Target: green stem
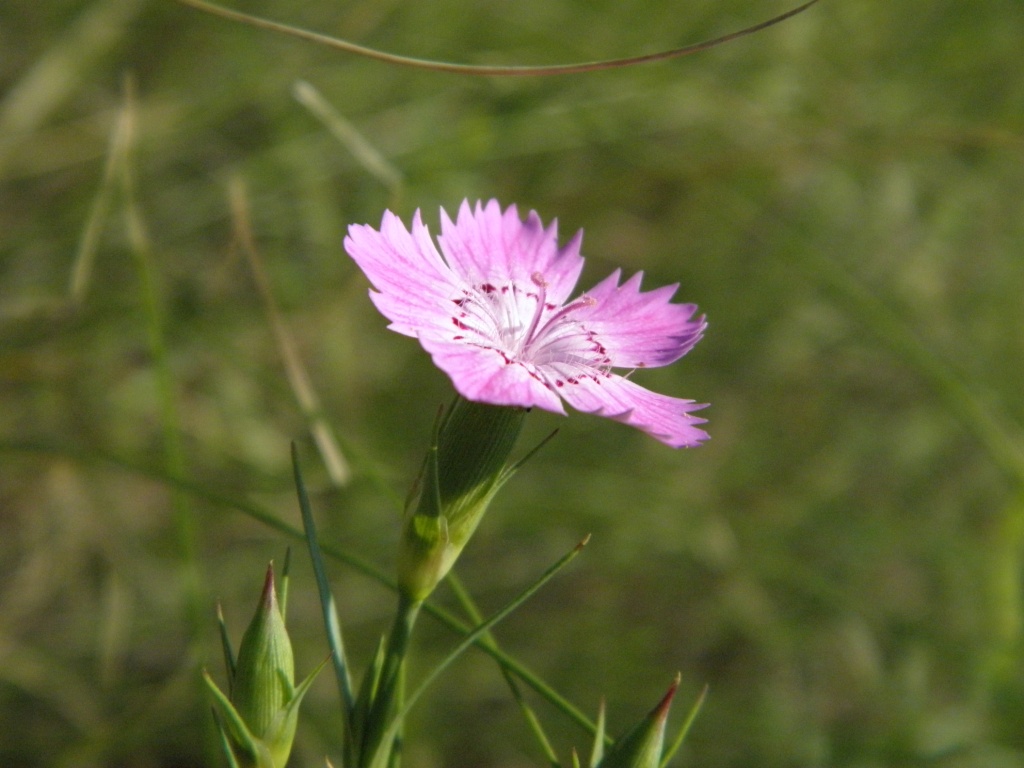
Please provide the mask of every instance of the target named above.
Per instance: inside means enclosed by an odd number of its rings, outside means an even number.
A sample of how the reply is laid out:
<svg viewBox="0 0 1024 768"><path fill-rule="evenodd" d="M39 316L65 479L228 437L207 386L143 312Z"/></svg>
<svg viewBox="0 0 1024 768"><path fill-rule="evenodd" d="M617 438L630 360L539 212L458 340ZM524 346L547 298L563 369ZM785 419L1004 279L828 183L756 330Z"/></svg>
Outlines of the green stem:
<svg viewBox="0 0 1024 768"><path fill-rule="evenodd" d="M631 66L676 58L700 52L755 33L793 17L815 4L819 0L810 0L795 8L752 26L703 42L671 50L625 58L545 66L485 66L461 64L403 56L365 47L348 41L254 16L201 0L176 0L182 4L222 18L293 37L348 53L395 65L406 66L433 71L476 76L544 76L577 74Z"/></svg>
<svg viewBox="0 0 1024 768"><path fill-rule="evenodd" d="M382 751L390 756L401 724L394 724L396 716L404 707L404 666L413 629L423 603L412 599L400 592L397 610L387 644L385 657L376 694L373 699L367 719L360 752L359 766L388 764L390 760L380 761L377 754Z"/></svg>

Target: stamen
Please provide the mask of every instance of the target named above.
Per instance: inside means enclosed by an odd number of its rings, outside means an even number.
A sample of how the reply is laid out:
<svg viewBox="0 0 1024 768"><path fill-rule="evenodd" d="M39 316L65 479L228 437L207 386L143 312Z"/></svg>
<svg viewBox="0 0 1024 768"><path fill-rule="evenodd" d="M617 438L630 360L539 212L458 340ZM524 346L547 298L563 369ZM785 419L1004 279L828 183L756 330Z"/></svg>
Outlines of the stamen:
<svg viewBox="0 0 1024 768"><path fill-rule="evenodd" d="M533 338L539 324L541 316L545 306L547 283L540 272L534 272L531 276L531 281L539 288L539 293L535 310L529 325L521 340L520 349L526 349Z"/></svg>
<svg viewBox="0 0 1024 768"><path fill-rule="evenodd" d="M581 308L593 306L597 304L597 300L585 294L573 302L563 307L549 319L544 328L548 328L552 323Z"/></svg>

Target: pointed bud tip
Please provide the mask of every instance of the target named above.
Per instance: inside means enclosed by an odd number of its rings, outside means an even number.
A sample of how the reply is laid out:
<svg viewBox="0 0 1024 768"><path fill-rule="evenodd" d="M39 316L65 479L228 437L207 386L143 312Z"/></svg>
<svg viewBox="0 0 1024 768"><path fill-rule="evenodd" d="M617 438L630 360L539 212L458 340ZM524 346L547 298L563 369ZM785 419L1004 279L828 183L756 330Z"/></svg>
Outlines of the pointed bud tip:
<svg viewBox="0 0 1024 768"><path fill-rule="evenodd" d="M673 700L681 681L681 674L678 672L668 690L654 710L658 719L664 721L667 717Z"/></svg>
<svg viewBox="0 0 1024 768"><path fill-rule="evenodd" d="M269 607L276 604L276 591L273 564L272 559L268 565L261 598L265 606Z"/></svg>

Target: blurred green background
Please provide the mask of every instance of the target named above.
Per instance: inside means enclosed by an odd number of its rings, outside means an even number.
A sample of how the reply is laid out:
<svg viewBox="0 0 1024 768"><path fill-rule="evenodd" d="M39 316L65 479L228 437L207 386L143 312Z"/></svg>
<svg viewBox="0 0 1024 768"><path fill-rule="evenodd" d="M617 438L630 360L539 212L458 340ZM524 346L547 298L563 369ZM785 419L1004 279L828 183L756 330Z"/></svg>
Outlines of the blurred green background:
<svg viewBox="0 0 1024 768"><path fill-rule="evenodd" d="M675 764L708 768L827 766L1024 766L1022 637L1024 516L1024 4L1011 0L868 3L827 0L779 27L690 58L618 71L547 79L477 79L392 67L222 20L165 0L6 0L0 11L0 760L2 766L179 766L215 764L197 668L221 669L213 607L221 600L236 643L254 607L267 560L280 560L288 539L233 507L250 505L297 526L288 443L297 439L325 540L389 569L402 501L450 386L414 341L388 332L366 297L367 284L340 247L346 226L420 208L436 231L438 207L490 196L559 220L564 238L584 228L585 289L616 267L646 271L646 286L674 283L709 316L707 337L678 365L636 376L645 387L710 403L707 446L675 452L631 429L593 417L530 416L523 451L557 426L561 432L501 495L458 567L485 612L495 610L587 532L594 536L582 558L498 630L500 642L590 714L607 697L611 732L620 732L683 673L673 726L707 683L710 697ZM546 64L648 53L713 37L787 10L785 3L747 0L330 2L250 0L244 10L396 52L475 63ZM408 766L537 766L543 763L492 661L472 651L431 692L410 725ZM231 186L245 190L255 245L280 317L352 471L344 486L334 481L315 448L268 309L231 219ZM351 654L365 665L393 607L389 591L340 563L330 565ZM325 674L308 697L292 766L340 755L336 689ZM289 617L301 676L326 650L308 560L296 549ZM563 760L589 737L534 697ZM412 675L455 644L452 633L424 619Z"/></svg>

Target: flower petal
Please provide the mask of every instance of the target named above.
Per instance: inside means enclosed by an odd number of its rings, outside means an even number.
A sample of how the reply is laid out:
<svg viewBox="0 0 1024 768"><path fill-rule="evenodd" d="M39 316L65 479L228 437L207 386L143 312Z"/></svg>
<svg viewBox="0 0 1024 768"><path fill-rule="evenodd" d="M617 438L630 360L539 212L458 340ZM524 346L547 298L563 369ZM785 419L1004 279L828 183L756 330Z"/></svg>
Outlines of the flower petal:
<svg viewBox="0 0 1024 768"><path fill-rule="evenodd" d="M697 305L669 303L679 285L666 286L644 293L640 289L643 272L638 272L620 286L621 270L617 270L586 294L594 303L574 312L572 317L584 324L601 342L613 367L635 368L664 366L677 360L692 348L702 336L707 324L703 316L693 319Z"/></svg>
<svg viewBox="0 0 1024 768"><path fill-rule="evenodd" d="M420 343L431 356L435 364L449 376L456 390L468 400L506 406L537 407L563 415L565 411L558 396L528 366L507 360L498 350L430 337L420 337Z"/></svg>
<svg viewBox="0 0 1024 768"><path fill-rule="evenodd" d="M414 216L411 234L393 213L385 211L379 232L368 225L351 225L343 245L377 291L371 293L371 298L383 315L392 321L391 329L407 335L416 336L428 329L438 330L450 324L449 299L457 293L460 282L439 254L417 209Z"/></svg>
<svg viewBox="0 0 1024 768"><path fill-rule="evenodd" d="M610 418L637 428L671 447L694 447L709 438L708 434L695 426L707 420L689 414L706 406L693 401L675 398L652 392L618 375L609 374L602 376L586 376L577 378L559 390L566 401L578 410Z"/></svg>
<svg viewBox="0 0 1024 768"><path fill-rule="evenodd" d="M473 210L464 200L454 224L442 208L441 231L438 241L450 267L469 284L479 285L484 283L513 281L523 286L532 286L534 275L539 274L543 277L549 303L561 304L569 297L579 277L584 261L580 254L581 232L559 250L557 239L557 220L545 228L537 213L531 211L525 222L520 219L516 205L509 206L503 213L497 200L491 200L485 206L478 202Z"/></svg>

